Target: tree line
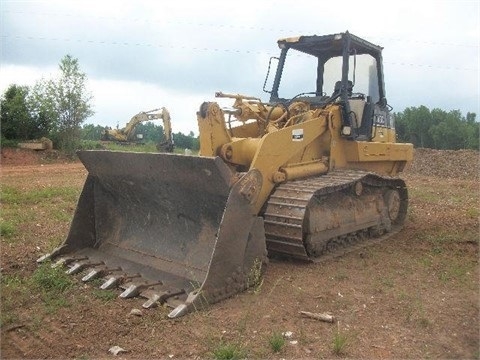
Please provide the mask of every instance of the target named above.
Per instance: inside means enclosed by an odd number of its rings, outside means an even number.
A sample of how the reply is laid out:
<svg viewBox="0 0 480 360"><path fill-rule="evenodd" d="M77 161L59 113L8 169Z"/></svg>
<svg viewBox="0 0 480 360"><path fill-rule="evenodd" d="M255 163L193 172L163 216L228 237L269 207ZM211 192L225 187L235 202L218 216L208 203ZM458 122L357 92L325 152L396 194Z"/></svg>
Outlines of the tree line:
<svg viewBox="0 0 480 360"><path fill-rule="evenodd" d="M456 150L461 149L480 149L480 123L476 121L476 114L470 112L464 117L459 110L445 111L437 108L430 110L424 106L406 108L403 112L395 113L395 125L398 141L413 143L415 147Z"/></svg>
<svg viewBox="0 0 480 360"><path fill-rule="evenodd" d="M164 141L164 130L162 125L149 121L137 125L135 130L136 134L142 134L144 142L157 144ZM188 149L196 151L199 150L199 140L191 130L187 135L180 132L174 133L172 135L175 145L175 147L182 149ZM100 141L102 137L102 133L105 129L103 126L91 124L87 124L82 127L81 135L82 140Z"/></svg>
<svg viewBox="0 0 480 360"><path fill-rule="evenodd" d="M51 140L56 148L73 155L76 150L82 147L82 140L100 140L104 127L90 124L84 125L85 120L94 114L92 102L93 97L86 88L87 75L80 70L79 60L67 54L59 63L58 75L52 79L42 79L36 82L33 87L11 84L0 97L0 118L1 124L0 133L2 146L14 145L18 141L39 139L45 136ZM163 138L163 127L150 122L137 124L136 132L144 135L144 140L158 143ZM180 132L172 134L176 147L198 150L199 146L198 140L191 131L187 136Z"/></svg>
<svg viewBox="0 0 480 360"><path fill-rule="evenodd" d="M93 97L86 89L87 75L80 70L78 59L67 54L59 63L59 75L53 79L41 79L32 87L11 84L1 97L0 110L1 127L0 131L2 146L8 145L10 141L38 139L45 136L53 141L54 147L72 154L81 146L81 140L100 140L104 129L101 125L83 124L86 119L94 114L92 102ZM459 110L447 111L435 108L431 110L424 106L407 108L401 112L395 113L396 130L398 141L413 143L415 147L442 149L480 149L480 123L476 121L476 114L470 112L464 117ZM163 127L150 122L137 124L136 132L143 134L144 140L158 143L163 135ZM176 148L199 149L199 139L191 132L187 135L177 132L173 136Z"/></svg>

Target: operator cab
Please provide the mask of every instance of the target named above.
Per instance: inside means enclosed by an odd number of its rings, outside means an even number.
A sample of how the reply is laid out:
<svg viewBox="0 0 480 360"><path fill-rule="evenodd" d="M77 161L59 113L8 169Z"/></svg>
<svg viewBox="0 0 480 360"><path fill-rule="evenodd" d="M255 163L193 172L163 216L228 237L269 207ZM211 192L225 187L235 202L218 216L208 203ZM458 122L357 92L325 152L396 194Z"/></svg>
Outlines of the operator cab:
<svg viewBox="0 0 480 360"><path fill-rule="evenodd" d="M393 128L393 118L390 112L391 108L387 103L384 84L381 47L373 44L351 34L348 32L322 36L303 36L278 40L281 51L276 71L271 90L266 90L267 79L263 90L270 93L270 104L280 103L288 105L295 101L309 102L311 108L323 108L332 103L338 103L342 109L342 135L349 139L370 141L374 136L375 128L379 126Z"/></svg>

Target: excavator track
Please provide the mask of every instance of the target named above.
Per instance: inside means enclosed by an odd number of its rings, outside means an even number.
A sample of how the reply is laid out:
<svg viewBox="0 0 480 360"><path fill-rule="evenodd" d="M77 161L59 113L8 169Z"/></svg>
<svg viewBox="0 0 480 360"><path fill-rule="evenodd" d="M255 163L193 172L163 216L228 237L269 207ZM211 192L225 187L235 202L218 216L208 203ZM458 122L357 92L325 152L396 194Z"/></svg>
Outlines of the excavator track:
<svg viewBox="0 0 480 360"><path fill-rule="evenodd" d="M334 170L325 175L312 178L288 182L279 185L269 199L263 211L267 247L269 255L284 257L285 256L307 261L321 262L387 239L401 229L405 218L408 205L408 194L404 181L398 178L383 177L377 174L355 170Z"/></svg>

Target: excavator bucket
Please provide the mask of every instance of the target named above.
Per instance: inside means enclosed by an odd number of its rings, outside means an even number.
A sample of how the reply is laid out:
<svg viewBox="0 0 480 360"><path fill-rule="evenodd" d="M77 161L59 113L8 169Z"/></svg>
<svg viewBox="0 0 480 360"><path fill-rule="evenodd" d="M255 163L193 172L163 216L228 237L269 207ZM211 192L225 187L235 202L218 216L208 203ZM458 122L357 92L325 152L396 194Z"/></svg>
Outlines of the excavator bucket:
<svg viewBox="0 0 480 360"><path fill-rule="evenodd" d="M119 296L126 298L140 296L147 299L143 306L147 308L160 304L172 307L169 317L173 318L221 300L246 289L251 281L249 274L267 258L263 220L255 215L252 205L261 186L262 177L255 169L243 174L234 173L220 158L176 155L172 154L101 151L81 151L77 154L89 172L76 209L69 233L64 244L37 261L52 260L52 266L66 265L70 274L83 272L83 282L98 278L104 279L101 289L119 287L124 290Z"/></svg>

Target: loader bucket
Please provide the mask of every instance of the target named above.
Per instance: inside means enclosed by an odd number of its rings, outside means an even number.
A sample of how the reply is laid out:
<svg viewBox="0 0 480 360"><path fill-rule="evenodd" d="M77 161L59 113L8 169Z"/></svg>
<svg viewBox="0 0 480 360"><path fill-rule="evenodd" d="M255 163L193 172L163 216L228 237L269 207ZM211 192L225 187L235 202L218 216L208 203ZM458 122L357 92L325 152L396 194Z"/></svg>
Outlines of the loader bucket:
<svg viewBox="0 0 480 360"><path fill-rule="evenodd" d="M247 288L251 269L266 258L266 251L263 220L254 214L252 205L261 186L261 177L255 169L245 174L236 174L219 158L188 156L169 154L102 151L81 151L77 154L88 171L88 176L78 202L69 233L63 245L39 260L51 259L56 264L67 264L69 273L83 272L83 282L99 277L105 279L101 288L121 287L124 291L119 295L124 298L139 296L146 298L144 308L164 304L174 308L169 317L178 317L190 311L226 298Z"/></svg>

